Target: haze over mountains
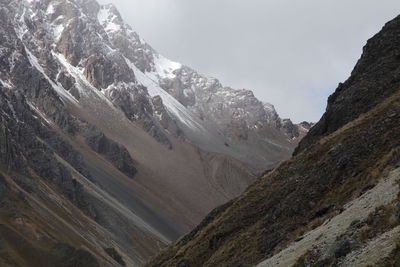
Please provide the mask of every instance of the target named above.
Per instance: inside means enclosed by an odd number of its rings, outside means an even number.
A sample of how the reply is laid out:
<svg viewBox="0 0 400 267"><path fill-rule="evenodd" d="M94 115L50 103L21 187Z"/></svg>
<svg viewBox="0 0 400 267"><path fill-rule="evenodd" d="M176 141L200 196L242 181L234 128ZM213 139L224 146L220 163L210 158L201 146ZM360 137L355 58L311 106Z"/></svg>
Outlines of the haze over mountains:
<svg viewBox="0 0 400 267"><path fill-rule="evenodd" d="M400 132L400 16L388 22L382 31L369 40L349 79L339 85L335 93L329 97L326 112L318 123L303 122L297 125L279 117L272 104L259 101L250 90L237 90L223 85L215 78L204 76L191 68L163 57L125 23L113 5L100 5L94 0L0 0L0 266L177 266L182 267L217 266L400 266L400 206L399 202Z"/></svg>
<svg viewBox="0 0 400 267"><path fill-rule="evenodd" d="M100 6L95 0L26 0L20 1L0 0L0 104L1 110L0 177L0 237L4 245L0 252L0 265L19 266L68 266L75 264L86 266L112 266L124 262L128 267L142 263L170 242L191 230L210 210L238 196L263 172L276 166L280 161L289 158L295 147L312 125L306 122L295 126L289 119L281 119L271 104L260 102L249 90L236 90L222 85L217 79L203 76L187 66L170 61L159 54L123 21L113 5Z"/></svg>
<svg viewBox="0 0 400 267"><path fill-rule="evenodd" d="M327 97L334 92L338 82L347 78L362 52L362 47L367 39L380 30L382 26L400 12L400 2L396 0L386 0L382 2L371 0L334 1L324 2L316 0L300 1L283 0L279 1L269 0L218 0L189 1L183 0L99 0L103 3L114 3L121 13L123 18L147 41L165 56L188 65L200 72L217 77L223 84L239 88L250 88L258 98L274 104L280 116L290 118L297 123L303 121L318 121L325 110Z"/></svg>

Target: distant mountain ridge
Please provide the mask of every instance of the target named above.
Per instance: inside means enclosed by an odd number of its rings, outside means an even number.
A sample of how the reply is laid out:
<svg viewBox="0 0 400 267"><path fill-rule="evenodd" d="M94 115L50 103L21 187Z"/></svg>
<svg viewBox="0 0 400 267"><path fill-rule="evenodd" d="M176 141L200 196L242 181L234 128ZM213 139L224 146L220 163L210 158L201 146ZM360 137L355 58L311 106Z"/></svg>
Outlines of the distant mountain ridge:
<svg viewBox="0 0 400 267"><path fill-rule="evenodd" d="M141 71L144 75L137 75L138 82L147 86L149 94L153 97L160 95L166 109L178 123L186 134L191 141L209 150L215 149L216 144L209 145L210 133L206 135L207 143L198 134L198 129L194 132L184 128L197 128L201 126L216 131L225 139L222 143L227 143L234 147L240 147L242 142L246 141L246 149L252 149L250 154L243 147L237 151L226 151L222 146L218 149L251 164L258 162L265 165L265 154L269 154L273 157L279 157L275 147L271 147L271 143L262 144L265 139L274 141L273 146L293 147L292 143L296 143L296 139L301 135L295 126L289 133L286 128L282 126L282 120L276 112L272 104L260 102L250 90L236 90L222 85L217 79L204 76L198 73L191 68L167 59L158 53L135 33L123 21L116 8L112 4L102 6L98 15L98 20L104 28L111 43ZM261 159L253 159L259 147L263 147L259 152ZM170 96L174 97L184 108L180 107ZM187 119L182 117L183 112L191 115L186 114ZM165 90L169 95L161 92L160 88ZM187 124L191 119L192 125Z"/></svg>

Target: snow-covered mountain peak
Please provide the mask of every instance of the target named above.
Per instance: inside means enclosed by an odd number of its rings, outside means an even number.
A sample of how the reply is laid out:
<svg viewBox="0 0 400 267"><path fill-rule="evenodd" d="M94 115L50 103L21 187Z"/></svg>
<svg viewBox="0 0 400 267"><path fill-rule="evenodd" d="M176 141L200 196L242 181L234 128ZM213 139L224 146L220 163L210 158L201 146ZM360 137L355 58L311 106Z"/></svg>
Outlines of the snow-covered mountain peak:
<svg viewBox="0 0 400 267"><path fill-rule="evenodd" d="M48 0L26 2L29 8L21 7L18 19L20 37L30 55L35 58L36 66L54 85L55 90L64 101L71 101L78 106L90 100L84 98L96 96L108 105L112 105L122 110L131 121L144 124L148 132L159 141L170 146L170 136L182 136L205 149L231 154L240 159L248 161L246 154L252 150L259 150L260 157L257 164L265 162L264 154L269 154L271 158L277 158L276 154L287 153L294 145L292 135L282 128L281 119L272 105L264 103L255 97L252 91L243 89L238 90L222 85L218 79L201 74L189 67L168 59L161 55L147 43L128 25L124 21L114 5L100 5L94 0Z"/></svg>

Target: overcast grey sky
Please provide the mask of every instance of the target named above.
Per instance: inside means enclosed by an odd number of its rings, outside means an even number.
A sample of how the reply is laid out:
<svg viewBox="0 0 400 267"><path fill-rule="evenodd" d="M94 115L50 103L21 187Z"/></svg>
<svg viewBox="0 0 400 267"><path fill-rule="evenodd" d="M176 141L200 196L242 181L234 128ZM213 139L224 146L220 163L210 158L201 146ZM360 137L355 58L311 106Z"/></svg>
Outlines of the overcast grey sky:
<svg viewBox="0 0 400 267"><path fill-rule="evenodd" d="M145 40L164 56L189 66L204 74L218 78L224 85L239 89L244 88L252 90L259 99L274 104L281 117L291 117L296 123L303 120L317 121L325 110L327 97L335 90L338 83L347 79L367 40L380 30L384 23L400 14L400 0L395 0L100 0L101 3L113 3L117 6L126 22L132 26Z"/></svg>

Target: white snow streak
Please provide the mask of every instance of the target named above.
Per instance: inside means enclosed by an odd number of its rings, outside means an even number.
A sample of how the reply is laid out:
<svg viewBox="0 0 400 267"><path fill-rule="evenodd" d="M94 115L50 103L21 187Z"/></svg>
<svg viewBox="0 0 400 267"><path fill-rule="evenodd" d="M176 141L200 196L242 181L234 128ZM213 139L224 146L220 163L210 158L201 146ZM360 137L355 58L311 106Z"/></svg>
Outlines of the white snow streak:
<svg viewBox="0 0 400 267"><path fill-rule="evenodd" d="M113 22L117 17L116 16L116 15L111 12L110 11L106 6L102 6L98 14L98 20L102 26L103 26L105 31L108 33L118 31L121 29L121 26Z"/></svg>
<svg viewBox="0 0 400 267"><path fill-rule="evenodd" d="M52 125L53 123L53 122L49 120L43 112L42 112L34 105L29 101L27 101L28 105L45 121L48 125Z"/></svg>
<svg viewBox="0 0 400 267"><path fill-rule="evenodd" d="M56 41L58 41L60 38L65 28L63 24L61 24L53 26L53 33Z"/></svg>
<svg viewBox="0 0 400 267"><path fill-rule="evenodd" d="M155 72L151 72L147 73L146 74L153 79L157 80L157 78L169 78L171 79L175 77L174 73L173 72L178 69L182 68L182 64L175 62L172 61L159 54L155 54L154 57Z"/></svg>
<svg viewBox="0 0 400 267"><path fill-rule="evenodd" d="M163 89L155 82L138 69L132 62L125 58L126 62L131 68L134 72L137 80L141 84L146 87L147 87L149 95L153 97L158 95L160 96L166 109L178 120L192 129L202 131L207 131L200 123L196 121L195 116L188 110L182 104L169 94Z"/></svg>
<svg viewBox="0 0 400 267"><path fill-rule="evenodd" d="M10 89L11 87L12 89L12 86L10 82L6 81L0 79L0 83L5 87Z"/></svg>
<svg viewBox="0 0 400 267"><path fill-rule="evenodd" d="M29 60L32 66L36 68L38 71L42 73L42 74L47 80L51 85L56 92L64 99L67 99L73 102L77 103L78 101L67 91L61 86L60 85L53 82L47 75L42 67L39 63L37 58L25 47Z"/></svg>
<svg viewBox="0 0 400 267"><path fill-rule="evenodd" d="M55 10L53 4L50 4L47 9L46 12L46 14L50 15L55 13Z"/></svg>
<svg viewBox="0 0 400 267"><path fill-rule="evenodd" d="M87 81L86 77L85 77L80 69L71 65L63 55L58 53L52 52L53 56L58 59L58 60L65 68L71 76L75 78L76 83L75 84L80 94L83 95L90 97L89 93L92 93L96 95L101 99L105 101L110 107L115 108L114 106L109 99L96 88L91 84Z"/></svg>

